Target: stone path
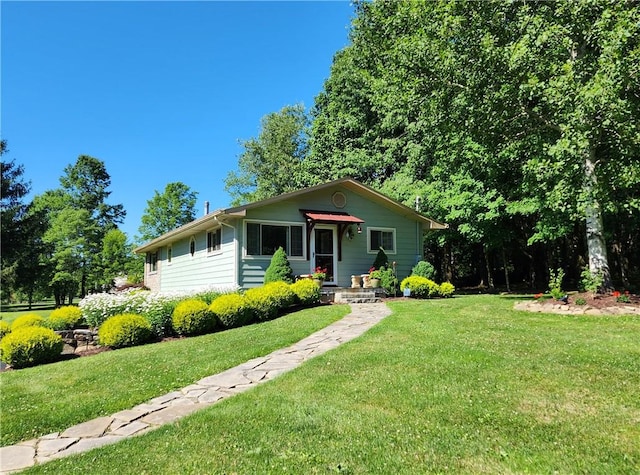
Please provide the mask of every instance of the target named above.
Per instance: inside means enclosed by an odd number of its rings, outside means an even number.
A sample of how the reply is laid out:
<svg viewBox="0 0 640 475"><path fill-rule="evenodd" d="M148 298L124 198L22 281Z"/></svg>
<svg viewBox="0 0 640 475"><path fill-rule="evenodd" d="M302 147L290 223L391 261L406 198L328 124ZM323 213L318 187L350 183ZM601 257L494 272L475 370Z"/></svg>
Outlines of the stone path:
<svg viewBox="0 0 640 475"><path fill-rule="evenodd" d="M127 437L142 434L178 419L233 395L275 378L281 374L293 369L305 362L359 336L391 313L384 303L370 304L351 304L352 312L341 320L309 336L289 347L275 351L271 354L253 359L221 373L206 377L180 390L166 394L129 409L121 411L110 416L97 418L74 426L67 429L13 445L0 448L0 475L12 473L36 464L82 452L101 446L117 442Z"/></svg>

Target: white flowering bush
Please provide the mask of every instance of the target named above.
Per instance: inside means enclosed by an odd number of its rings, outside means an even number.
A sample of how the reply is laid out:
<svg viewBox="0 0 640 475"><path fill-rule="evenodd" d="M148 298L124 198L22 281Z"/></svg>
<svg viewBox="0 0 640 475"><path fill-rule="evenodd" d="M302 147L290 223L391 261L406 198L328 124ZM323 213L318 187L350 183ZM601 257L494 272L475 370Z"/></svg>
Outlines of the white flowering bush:
<svg viewBox="0 0 640 475"><path fill-rule="evenodd" d="M224 286L214 286L190 291L158 292L136 290L119 293L110 293L90 294L80 301L78 305L82 311L84 318L91 327L97 328L107 319L115 315L126 313L132 313L143 315L149 322L155 335L161 337L172 333L171 318L174 309L179 302L191 298L200 299L207 302L219 295L237 292L240 288L236 285L226 285Z"/></svg>

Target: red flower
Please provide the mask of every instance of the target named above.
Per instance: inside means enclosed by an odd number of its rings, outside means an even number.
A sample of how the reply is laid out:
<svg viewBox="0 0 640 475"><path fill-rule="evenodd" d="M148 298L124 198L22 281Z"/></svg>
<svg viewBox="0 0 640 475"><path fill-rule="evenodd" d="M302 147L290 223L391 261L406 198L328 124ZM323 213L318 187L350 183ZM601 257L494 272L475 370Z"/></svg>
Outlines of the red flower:
<svg viewBox="0 0 640 475"><path fill-rule="evenodd" d="M376 270L377 269L373 266L369 269L369 273L370 273Z"/></svg>
<svg viewBox="0 0 640 475"><path fill-rule="evenodd" d="M535 294L534 297L536 299L540 299L543 295L543 293L537 293L539 294Z"/></svg>
<svg viewBox="0 0 640 475"><path fill-rule="evenodd" d="M620 291L613 291L612 293L613 297L620 297L621 294Z"/></svg>

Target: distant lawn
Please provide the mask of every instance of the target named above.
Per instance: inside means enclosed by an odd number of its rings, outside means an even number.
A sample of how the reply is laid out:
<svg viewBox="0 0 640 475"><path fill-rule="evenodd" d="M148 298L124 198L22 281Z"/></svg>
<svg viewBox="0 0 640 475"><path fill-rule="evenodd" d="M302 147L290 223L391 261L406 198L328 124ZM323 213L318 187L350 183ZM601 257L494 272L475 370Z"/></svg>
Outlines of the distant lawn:
<svg viewBox="0 0 640 475"><path fill-rule="evenodd" d="M92 356L0 374L1 446L8 445L64 429L78 423L97 417L111 414L188 385L198 380L293 343L341 318L351 311L347 305L317 307L293 313L272 321L208 335L102 353Z"/></svg>
<svg viewBox="0 0 640 475"><path fill-rule="evenodd" d="M48 317L51 312L55 309L55 301L51 300L49 301L44 301L34 302L29 310L28 303L2 304L0 307L0 319L4 320L9 323L11 323L20 316L30 313L34 313L46 318ZM77 304L76 300L73 304Z"/></svg>
<svg viewBox="0 0 640 475"><path fill-rule="evenodd" d="M512 311L513 300L492 296L470 296L447 300L390 302L395 313L359 338L309 362L279 378L153 432L85 454L39 466L23 473L83 473L128 474L182 473L343 473L356 474L473 473L640 473L640 344L640 317L573 317ZM167 364L179 355L167 354Z"/></svg>

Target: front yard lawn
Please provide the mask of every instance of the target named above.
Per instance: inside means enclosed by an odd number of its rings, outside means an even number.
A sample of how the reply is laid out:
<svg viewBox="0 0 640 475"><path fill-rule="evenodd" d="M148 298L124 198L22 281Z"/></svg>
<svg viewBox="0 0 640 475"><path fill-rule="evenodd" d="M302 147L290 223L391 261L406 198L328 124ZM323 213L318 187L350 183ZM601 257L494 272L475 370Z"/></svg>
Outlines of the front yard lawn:
<svg viewBox="0 0 640 475"><path fill-rule="evenodd" d="M309 362L279 378L153 432L84 454L35 467L23 473L113 473L121 474L184 473L396 473L640 473L640 344L640 317L574 317L513 311L513 301L496 296L469 296L446 300L389 302L395 313L359 338ZM164 365L169 366L178 355L168 351Z"/></svg>

